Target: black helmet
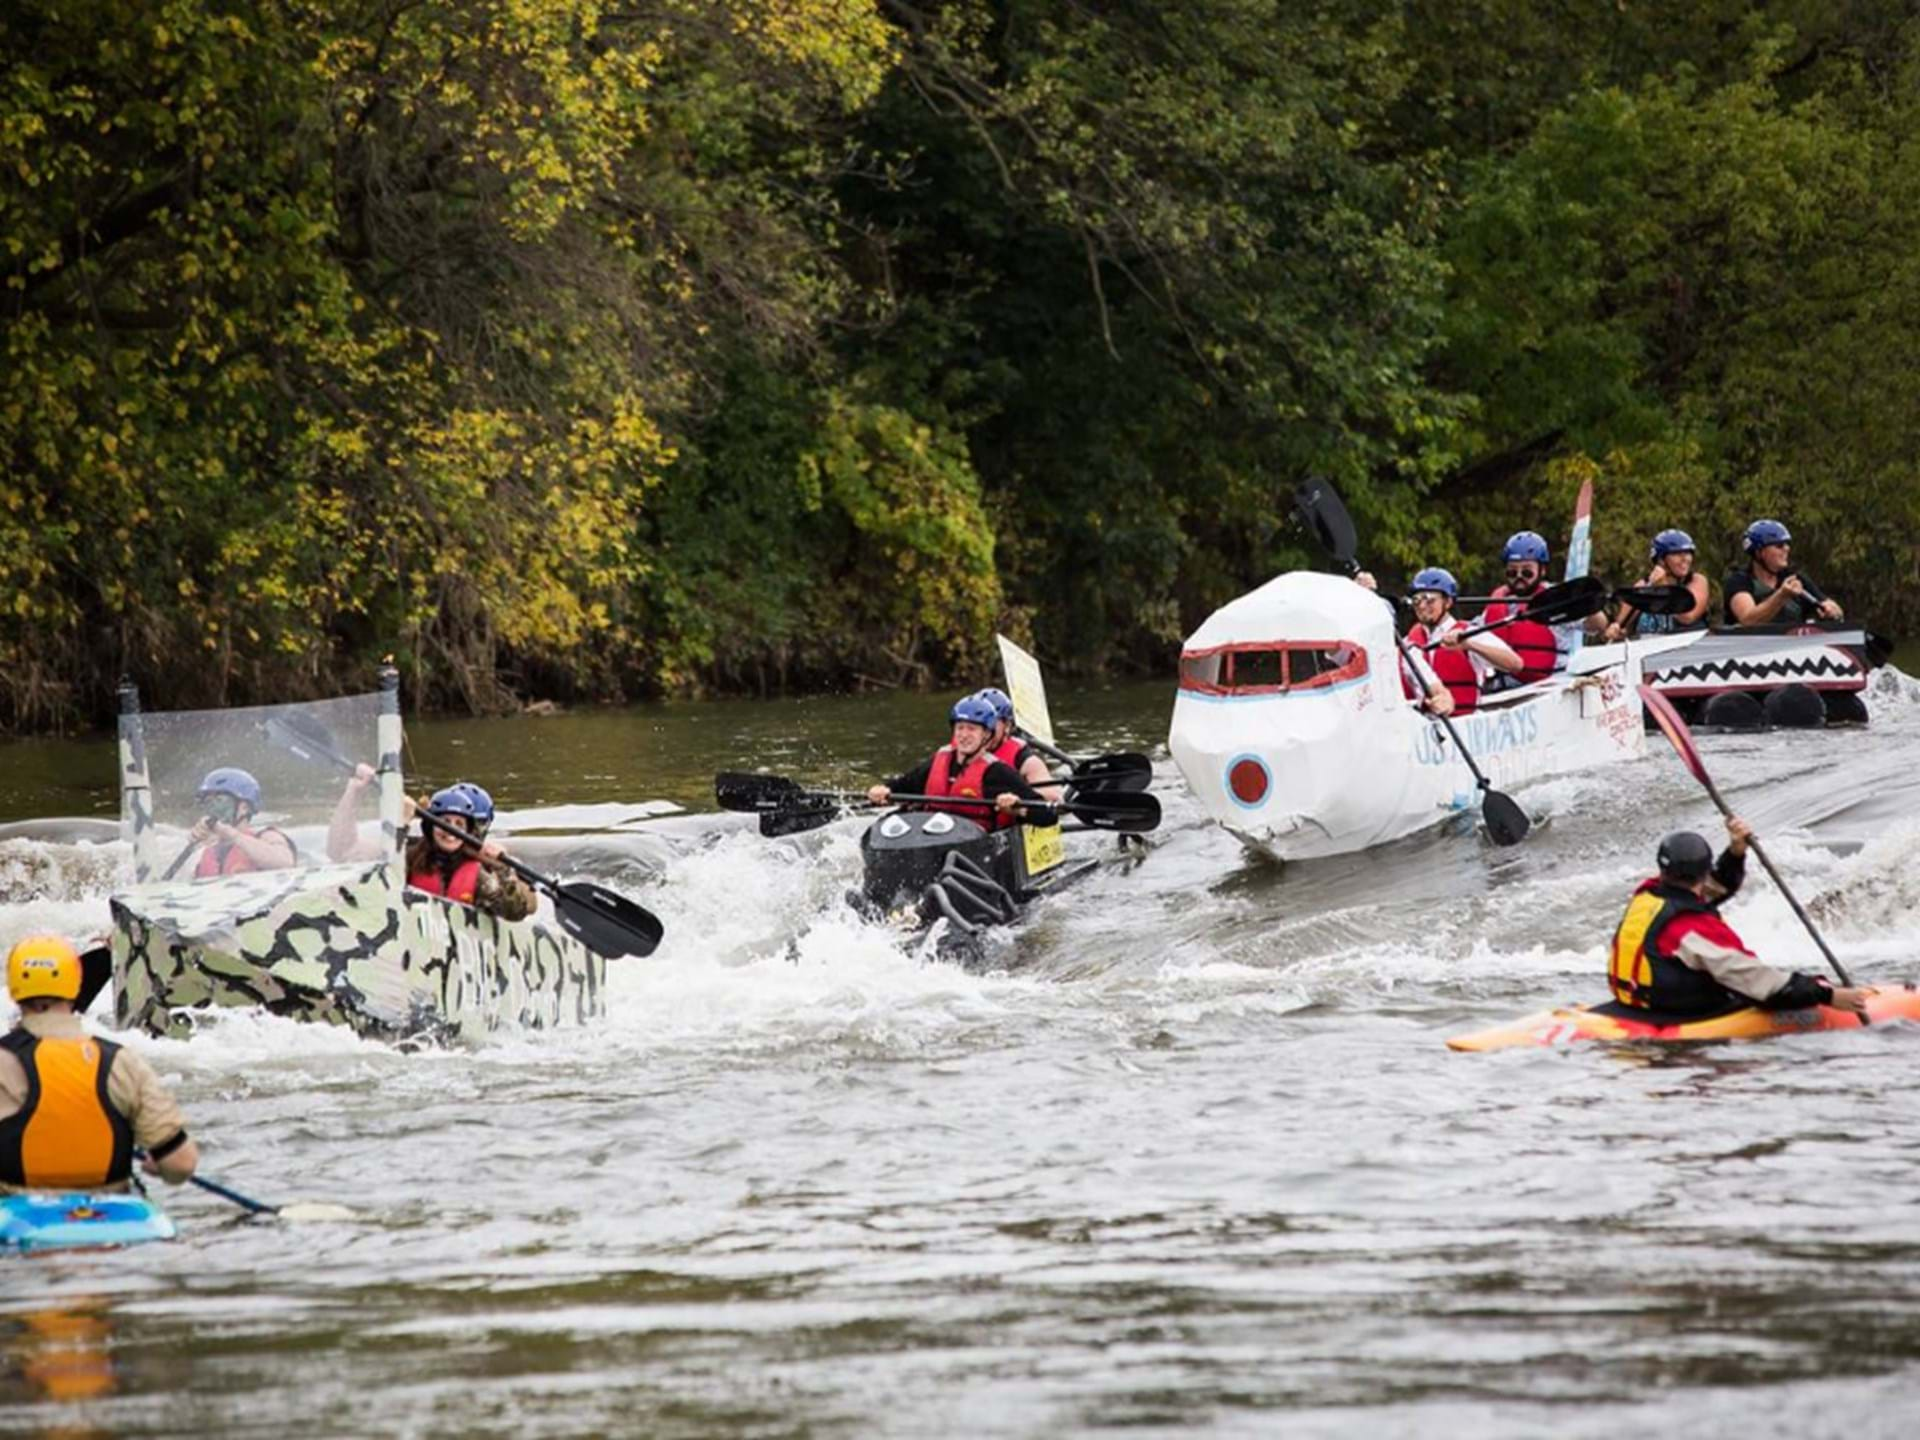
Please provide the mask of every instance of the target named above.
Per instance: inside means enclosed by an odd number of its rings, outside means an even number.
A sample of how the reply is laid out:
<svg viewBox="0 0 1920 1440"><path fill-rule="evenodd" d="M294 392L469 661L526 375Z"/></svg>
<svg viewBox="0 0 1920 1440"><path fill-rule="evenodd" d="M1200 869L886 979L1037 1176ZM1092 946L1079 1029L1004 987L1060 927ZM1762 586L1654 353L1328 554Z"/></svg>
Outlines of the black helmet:
<svg viewBox="0 0 1920 1440"><path fill-rule="evenodd" d="M1656 856L1661 877L1685 884L1697 883L1708 875L1713 864L1713 851L1707 840L1695 832L1679 831L1667 835L1661 842Z"/></svg>

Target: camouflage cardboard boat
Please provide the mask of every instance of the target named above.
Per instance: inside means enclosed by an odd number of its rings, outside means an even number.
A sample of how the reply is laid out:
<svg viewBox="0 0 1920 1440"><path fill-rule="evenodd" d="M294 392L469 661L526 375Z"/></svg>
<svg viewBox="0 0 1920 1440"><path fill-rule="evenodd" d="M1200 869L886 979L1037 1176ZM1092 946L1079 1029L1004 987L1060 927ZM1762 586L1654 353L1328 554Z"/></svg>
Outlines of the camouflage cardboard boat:
<svg viewBox="0 0 1920 1440"><path fill-rule="evenodd" d="M123 829L134 855L134 883L112 897L111 959L117 1024L175 1037L190 1033L196 1020L219 1008L256 1008L292 1018L342 1025L378 1039L470 1039L498 1029L583 1024L604 1014L605 959L540 913L515 923L406 887L401 854L403 798L397 676L387 675L378 694L298 705L222 711L142 714L132 688L123 689L119 747ZM293 866L211 875L188 834L204 807L197 794L202 777L223 766L244 769L260 786L258 828L275 828L294 842ZM335 753L364 758L378 770L378 815L354 832L378 858L334 861L327 854L327 825L342 791L337 773L286 741L289 735L321 735Z"/></svg>

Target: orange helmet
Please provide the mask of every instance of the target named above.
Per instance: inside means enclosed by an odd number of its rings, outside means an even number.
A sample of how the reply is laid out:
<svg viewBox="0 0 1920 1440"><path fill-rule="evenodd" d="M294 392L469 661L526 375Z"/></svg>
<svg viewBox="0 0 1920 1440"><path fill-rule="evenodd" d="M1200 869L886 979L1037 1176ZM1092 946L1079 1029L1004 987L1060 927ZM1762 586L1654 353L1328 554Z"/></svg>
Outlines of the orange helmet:
<svg viewBox="0 0 1920 1440"><path fill-rule="evenodd" d="M81 989L82 969L80 957L73 945L63 938L50 935L34 935L21 939L10 951L7 963L8 992L16 1002L42 997L77 1001Z"/></svg>

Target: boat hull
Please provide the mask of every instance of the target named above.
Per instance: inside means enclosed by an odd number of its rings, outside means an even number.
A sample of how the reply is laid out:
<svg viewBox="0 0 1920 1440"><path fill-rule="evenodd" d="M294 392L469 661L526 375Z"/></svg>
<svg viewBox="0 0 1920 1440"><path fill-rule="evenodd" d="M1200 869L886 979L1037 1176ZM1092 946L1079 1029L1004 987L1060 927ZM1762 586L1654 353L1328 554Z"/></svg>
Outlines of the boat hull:
<svg viewBox="0 0 1920 1440"><path fill-rule="evenodd" d="M121 1246L173 1238L177 1230L167 1213L144 1197L125 1193L31 1192L0 1197L0 1250L31 1251L64 1248L95 1248Z"/></svg>
<svg viewBox="0 0 1920 1440"><path fill-rule="evenodd" d="M1478 1052L1594 1041L1676 1043L1760 1038L1817 1031L1861 1028L1860 1017L1827 1006L1790 1010L1767 1010L1752 1006L1707 1019L1659 1023L1627 1013L1627 1008L1611 1003L1599 1006L1578 1005L1539 1012L1492 1029L1449 1038L1446 1043L1453 1051ZM1869 1001L1868 1018L1873 1023L1920 1020L1920 992L1910 986L1882 989Z"/></svg>
<svg viewBox="0 0 1920 1440"><path fill-rule="evenodd" d="M1059 827L1020 826L990 831L963 817L937 812L898 811L872 821L862 838L863 884L857 899L867 913L919 929L945 918L948 937L970 939L986 928L1014 921L1030 901L1093 870L1097 860L1068 861Z"/></svg>
<svg viewBox="0 0 1920 1440"><path fill-rule="evenodd" d="M251 873L198 883L143 886L111 897L116 1023L175 1038L190 1034L196 1019L217 1008L257 1008L298 1020L343 1025L372 1039L469 1039L504 1028L536 1029L590 1022L605 1013L605 960L561 930L533 919L513 922L404 886L395 865L376 863Z"/></svg>

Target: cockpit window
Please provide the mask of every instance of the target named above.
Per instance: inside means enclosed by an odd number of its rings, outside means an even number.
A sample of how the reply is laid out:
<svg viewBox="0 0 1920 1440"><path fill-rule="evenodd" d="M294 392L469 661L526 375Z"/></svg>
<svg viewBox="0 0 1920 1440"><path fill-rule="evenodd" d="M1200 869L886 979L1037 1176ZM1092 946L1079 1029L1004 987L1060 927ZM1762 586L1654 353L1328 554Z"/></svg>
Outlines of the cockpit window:
<svg viewBox="0 0 1920 1440"><path fill-rule="evenodd" d="M1188 692L1216 695L1261 695L1329 688L1366 677L1368 670L1365 648L1348 641L1289 641L1239 644L1183 652L1180 664L1180 688Z"/></svg>

